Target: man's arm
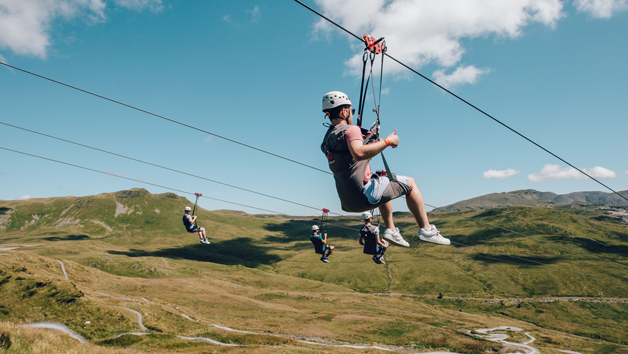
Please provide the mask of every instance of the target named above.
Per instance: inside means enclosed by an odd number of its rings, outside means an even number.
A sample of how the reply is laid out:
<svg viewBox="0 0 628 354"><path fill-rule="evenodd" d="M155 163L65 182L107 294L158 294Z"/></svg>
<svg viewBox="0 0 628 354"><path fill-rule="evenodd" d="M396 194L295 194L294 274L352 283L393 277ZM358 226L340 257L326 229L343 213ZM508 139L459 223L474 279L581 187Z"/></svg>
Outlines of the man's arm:
<svg viewBox="0 0 628 354"><path fill-rule="evenodd" d="M376 233L376 238L377 244L378 244L383 247L386 248L388 247L388 243L384 240L381 240L379 234L380 233Z"/></svg>
<svg viewBox="0 0 628 354"><path fill-rule="evenodd" d="M322 241L323 244L326 244L327 237L327 233L326 232L322 235L324 235L324 237Z"/></svg>
<svg viewBox="0 0 628 354"><path fill-rule="evenodd" d="M384 139L365 145L361 140L356 139L349 142L348 146L351 154L354 160L359 161L371 159L384 150L388 145ZM386 138L390 141L390 145L394 148L398 146L399 142L399 138L396 134L396 130Z"/></svg>

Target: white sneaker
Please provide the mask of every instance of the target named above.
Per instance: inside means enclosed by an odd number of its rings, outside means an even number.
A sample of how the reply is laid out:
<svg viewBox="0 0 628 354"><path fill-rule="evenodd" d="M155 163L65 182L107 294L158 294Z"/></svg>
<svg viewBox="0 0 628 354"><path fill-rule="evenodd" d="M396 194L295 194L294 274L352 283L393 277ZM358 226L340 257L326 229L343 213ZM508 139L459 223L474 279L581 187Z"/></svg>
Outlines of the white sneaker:
<svg viewBox="0 0 628 354"><path fill-rule="evenodd" d="M409 243L408 242L404 240L400 233L398 228L394 228L396 229L386 229L386 230L384 234L384 239L386 239L397 245L405 247L409 247Z"/></svg>
<svg viewBox="0 0 628 354"><path fill-rule="evenodd" d="M420 240L434 243L444 245L448 245L451 243L449 239L443 237L433 224L430 229L431 230L427 230L420 228L417 236Z"/></svg>
<svg viewBox="0 0 628 354"><path fill-rule="evenodd" d="M201 240L199 241L203 244L209 244L211 243L207 240Z"/></svg>

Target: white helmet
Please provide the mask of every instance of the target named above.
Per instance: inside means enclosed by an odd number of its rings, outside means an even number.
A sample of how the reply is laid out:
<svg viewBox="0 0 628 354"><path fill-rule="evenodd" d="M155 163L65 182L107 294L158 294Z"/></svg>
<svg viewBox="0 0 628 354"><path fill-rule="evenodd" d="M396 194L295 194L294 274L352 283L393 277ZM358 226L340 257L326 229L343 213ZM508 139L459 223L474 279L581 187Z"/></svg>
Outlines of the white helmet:
<svg viewBox="0 0 628 354"><path fill-rule="evenodd" d="M324 95L322 101L322 110L325 111L339 106L346 105L351 105L351 102L348 96L342 92L338 91L333 91Z"/></svg>
<svg viewBox="0 0 628 354"><path fill-rule="evenodd" d="M364 212L362 215L362 219L365 220L370 219L372 218L372 214L369 212Z"/></svg>
<svg viewBox="0 0 628 354"><path fill-rule="evenodd" d="M190 207L186 206L185 209L185 211L191 211L192 209Z"/></svg>
<svg viewBox="0 0 628 354"><path fill-rule="evenodd" d="M317 225L313 225L311 228L312 232L313 231L319 230L319 227Z"/></svg>

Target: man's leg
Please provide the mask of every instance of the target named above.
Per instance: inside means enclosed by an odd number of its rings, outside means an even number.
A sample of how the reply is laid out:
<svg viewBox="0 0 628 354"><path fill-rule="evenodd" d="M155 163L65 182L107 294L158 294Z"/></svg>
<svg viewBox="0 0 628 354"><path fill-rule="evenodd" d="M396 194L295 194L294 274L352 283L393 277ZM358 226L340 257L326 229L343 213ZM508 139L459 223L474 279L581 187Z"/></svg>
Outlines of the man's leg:
<svg viewBox="0 0 628 354"><path fill-rule="evenodd" d="M385 224L387 229L395 229L393 218L392 201L388 201L388 202L378 207L382 218Z"/></svg>
<svg viewBox="0 0 628 354"><path fill-rule="evenodd" d="M409 177L408 176L408 180L412 189L412 191L406 195L406 202L408 207L410 211L413 215L419 227L424 228L429 228L429 222L424 201L423 197L417 185L413 178ZM392 219L392 209L390 218Z"/></svg>
<svg viewBox="0 0 628 354"><path fill-rule="evenodd" d="M206 230L203 228L201 228L200 232L202 236L203 239L207 240L206 234Z"/></svg>

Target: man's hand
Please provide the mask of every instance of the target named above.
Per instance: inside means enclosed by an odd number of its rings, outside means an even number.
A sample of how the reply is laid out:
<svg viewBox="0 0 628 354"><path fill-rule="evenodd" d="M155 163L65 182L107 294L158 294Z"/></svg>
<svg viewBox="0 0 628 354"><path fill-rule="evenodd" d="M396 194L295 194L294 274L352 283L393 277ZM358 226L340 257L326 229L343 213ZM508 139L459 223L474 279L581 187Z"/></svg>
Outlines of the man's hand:
<svg viewBox="0 0 628 354"><path fill-rule="evenodd" d="M396 134L396 130L395 130L385 139L388 139L390 142L390 146L391 144L392 148L396 148L398 146L399 142L399 138Z"/></svg>
<svg viewBox="0 0 628 354"><path fill-rule="evenodd" d="M383 243L385 248L388 248L389 244L386 240L382 240L382 244Z"/></svg>

